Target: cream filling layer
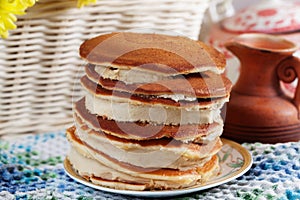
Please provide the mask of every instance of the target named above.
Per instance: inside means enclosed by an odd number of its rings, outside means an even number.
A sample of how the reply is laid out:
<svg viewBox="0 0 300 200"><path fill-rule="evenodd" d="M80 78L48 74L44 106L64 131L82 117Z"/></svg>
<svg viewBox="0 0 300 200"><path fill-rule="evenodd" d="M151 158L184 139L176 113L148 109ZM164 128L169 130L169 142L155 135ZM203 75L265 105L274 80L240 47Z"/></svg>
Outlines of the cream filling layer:
<svg viewBox="0 0 300 200"><path fill-rule="evenodd" d="M159 95L156 97L160 98L164 98L171 99L177 102L184 101L189 101L193 102L198 100L197 99L196 97L190 97L182 94L178 94L170 95L164 94L166 95Z"/></svg>
<svg viewBox="0 0 300 200"><path fill-rule="evenodd" d="M110 95L111 96L95 96L89 93L87 93L85 97L86 99L85 101L86 107L91 113L106 117L109 119L112 119L116 121L133 122L137 121L153 123L158 124L175 125L186 124L206 124L216 122L223 123L220 114L220 110L226 100L221 100L217 103L210 105L212 107L206 108L201 108L197 106L191 108L177 107L170 107L165 105L157 104L148 104L136 101L126 98L122 98Z"/></svg>

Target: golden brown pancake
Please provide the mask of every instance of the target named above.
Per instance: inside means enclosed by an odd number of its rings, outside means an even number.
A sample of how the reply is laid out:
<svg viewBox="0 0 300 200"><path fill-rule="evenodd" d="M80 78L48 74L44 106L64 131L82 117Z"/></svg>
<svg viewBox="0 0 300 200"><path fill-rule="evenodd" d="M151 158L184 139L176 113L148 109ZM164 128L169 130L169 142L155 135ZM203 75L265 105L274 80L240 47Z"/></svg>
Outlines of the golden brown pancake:
<svg viewBox="0 0 300 200"><path fill-rule="evenodd" d="M77 132L76 134L86 142L95 148L101 150L102 152L109 151L108 148L115 150L116 153L111 152L112 157L116 157L112 154L117 154L118 157L123 153L125 157L129 158L129 156L137 156L131 153L136 151L150 154L158 154L162 153L167 154L167 153L175 159L173 163L169 163L176 167L187 167L193 163L196 164L197 161L200 166L202 158L213 156L212 155L217 153L221 149L222 144L218 136L214 138L209 142L203 143L184 142L170 138L166 138L166 137L158 139L140 140L126 139L117 137L110 134L107 134L101 130L95 130L91 128L79 117L75 116L75 124L77 128ZM174 164L176 159L177 161L182 160L182 158L185 162L177 164ZM140 158L138 162L142 161ZM133 161L129 163L134 164ZM169 166L168 166L170 168L174 168Z"/></svg>
<svg viewBox="0 0 300 200"><path fill-rule="evenodd" d="M83 156L76 151L78 150L72 147L73 154L75 154L72 158L68 157L67 163L72 166L74 171L85 179L95 184L116 189L141 191L144 190L159 190L176 189L180 189L192 186L200 185L208 181L212 177L217 175L219 170L218 159L216 155L202 167L199 171L199 179L191 179L187 181L185 178L174 180L164 180L147 178L135 177L133 173L133 175L123 173L106 166L101 163L89 158ZM89 167L83 166L82 167L81 163L87 163ZM76 156L76 159L73 158Z"/></svg>
<svg viewBox="0 0 300 200"><path fill-rule="evenodd" d="M211 105L212 104L221 99L222 98L216 98L212 99L208 98L204 99L197 99L194 101L182 101L178 102L173 100L169 98L161 98L153 94L149 95L137 94L138 93L133 94L129 92L134 92L138 91L133 88L134 86L130 89L131 88L126 86L123 88L127 88L127 91L117 90L113 90L113 88L111 88L107 89L98 84L98 85L94 82L90 80L87 76L83 76L81 79L81 83L85 90L90 92L92 94L99 96L99 95L108 96L112 95L115 96L124 98L128 98L133 100L142 102L148 104L160 104L178 107L188 107L196 105L205 106ZM106 78L107 82L111 82L111 81L107 79Z"/></svg>
<svg viewBox="0 0 300 200"><path fill-rule="evenodd" d="M102 152L119 161L129 163L132 165L147 168L160 168L181 169L181 170L193 168L197 166L201 166L206 162L221 149L222 145L220 138L217 138L209 143L205 144L185 143L175 140L165 138L161 139L143 141L129 140L120 138L106 134L100 131L96 131L77 121L76 122L76 130L75 135L83 141L87 145L98 151ZM153 162L153 157L158 158Z"/></svg>
<svg viewBox="0 0 300 200"><path fill-rule="evenodd" d="M137 166L135 166L129 163L121 162L120 161L113 158L109 155L97 150L88 144L80 138L75 134L76 129L75 127L71 127L66 131L67 137L67 138L72 144L76 144L88 149L88 151L92 151L89 153L93 153L92 157L97 155L100 157L94 158L100 162L103 160L105 160L115 165L119 166L119 170L125 172L125 173L130 171L131 172L140 174L136 176L140 176L143 177L145 176L139 173L144 173L148 175L153 175L164 176L171 175L169 176L176 175L174 176L181 175L189 174L192 172L196 174L196 173L193 169L185 170L185 171L173 169L163 168L145 168ZM152 161L155 162L155 159Z"/></svg>
<svg viewBox="0 0 300 200"><path fill-rule="evenodd" d="M185 37L154 34L132 33L125 32L104 34L86 41L80 46L80 57L87 62L85 69L85 74L81 79L82 86L86 92L85 97L74 104L74 126L66 130L67 138L72 147L67 157L74 170L82 177L96 184L107 187L130 190L159 190L185 188L201 184L216 176L220 168L217 153L222 147L222 143L219 137L222 131L223 123L220 113L222 107L229 99L231 83L223 74L226 62L225 58L221 53L199 41L195 41Z"/></svg>
<svg viewBox="0 0 300 200"><path fill-rule="evenodd" d="M138 68L145 70L153 71L172 75L177 74L187 74L193 72L200 72L210 70L219 73L223 72L226 64L226 60L222 54L213 48L208 46L201 42L192 40L185 37L175 36L171 36L156 34L147 34L123 32L117 33L104 34L85 41L80 47L80 56L89 63L96 64L101 64L113 66L119 68Z"/></svg>
<svg viewBox="0 0 300 200"><path fill-rule="evenodd" d="M119 173L125 174L128 176L122 176L121 180L116 177L110 176L111 180L95 176L93 172L89 171L88 166L83 169L77 169L75 165L73 165L74 169L85 178L94 182L102 185L120 189L119 181L123 187L125 182L127 184L133 183L133 184L142 185L146 183L146 188L141 187L144 189L166 189L183 188L201 183L207 181L210 177L215 176L217 172L218 174L219 168L218 160L217 156L213 156L210 160L201 167L195 167L194 169L184 170L184 171L172 169L162 168L144 168L133 166L129 164L121 162L110 157L110 156L98 151L87 145L78 138L74 133L74 128L67 129L67 137L71 144L74 149L84 157L94 160L96 159L100 166L103 165L111 169L105 173L111 173L115 171ZM134 183L131 178L127 183L126 179L129 176L137 178L138 182ZM101 181L115 181L117 185L108 185ZM93 178L98 178L100 181L93 181L92 177ZM72 160L75 158L70 158L68 159ZM141 181L142 178L145 181ZM137 189L134 186L133 189Z"/></svg>
<svg viewBox="0 0 300 200"><path fill-rule="evenodd" d="M91 126L94 130L101 131L106 133L117 137L126 139L143 140L157 139L164 138L172 138L178 140L189 141L204 142L202 141L209 142L205 140L210 134L214 134L217 136L221 134L220 131L222 131L222 125L217 123L200 125L198 124L176 125L155 125L150 123L142 122L117 122L113 120L109 120L102 117L98 115L92 114L85 108L85 99L83 98L75 103L74 106L75 118L78 117L84 121Z"/></svg>
<svg viewBox="0 0 300 200"><path fill-rule="evenodd" d="M100 85L104 88L110 90L117 91L121 91L134 94L151 95L176 94L181 94L185 95L199 98L200 103L210 101L211 99L228 97L232 86L230 80L223 75L220 75L209 72L201 73L197 73L184 76L179 76L179 78L159 81L151 83L143 84L126 84L122 82L108 79L104 79L99 76L95 70L93 65L89 65L85 67L85 71L88 77L83 77L82 81L85 86L89 86L91 88L89 81L90 80Z"/></svg>

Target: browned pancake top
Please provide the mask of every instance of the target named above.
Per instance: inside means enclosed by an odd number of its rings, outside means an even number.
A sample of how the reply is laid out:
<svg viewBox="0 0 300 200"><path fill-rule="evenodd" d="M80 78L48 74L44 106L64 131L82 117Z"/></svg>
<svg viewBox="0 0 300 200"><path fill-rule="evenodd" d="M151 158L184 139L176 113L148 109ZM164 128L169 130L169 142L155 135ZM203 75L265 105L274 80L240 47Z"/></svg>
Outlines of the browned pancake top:
<svg viewBox="0 0 300 200"><path fill-rule="evenodd" d="M120 32L101 35L86 41L80 46L80 56L90 63L97 64L103 64L105 63L112 64L116 67L124 67L128 68L137 67L140 69L150 70L167 74L186 74L192 71L204 71L200 69L204 67L209 67L209 69L217 71L224 70L226 63L225 57L221 53L199 41L195 41L185 37L175 36L170 36L158 34L146 34L138 33Z"/></svg>
<svg viewBox="0 0 300 200"><path fill-rule="evenodd" d="M213 98L228 97L232 86L230 80L223 75L220 75L209 72L201 73L197 73L184 76L179 76L178 78L166 80L157 81L152 83L128 84L123 83L125 82L106 79L102 78L95 70L95 66L88 65L84 68L89 79L92 80L108 90L121 91L137 94L150 95L177 94L181 94L194 97L201 98ZM88 82L85 77L84 83Z"/></svg>

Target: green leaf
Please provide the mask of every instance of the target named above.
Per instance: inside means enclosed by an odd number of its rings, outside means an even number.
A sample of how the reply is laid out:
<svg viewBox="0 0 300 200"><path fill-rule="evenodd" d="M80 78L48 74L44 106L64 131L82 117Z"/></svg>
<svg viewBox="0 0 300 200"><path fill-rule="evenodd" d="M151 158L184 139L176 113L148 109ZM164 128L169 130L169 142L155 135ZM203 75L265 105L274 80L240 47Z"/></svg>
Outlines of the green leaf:
<svg viewBox="0 0 300 200"><path fill-rule="evenodd" d="M231 153L233 149L231 148L229 148L225 153L223 156L223 159L222 157L221 162L225 162L228 158L230 154L231 156Z"/></svg>

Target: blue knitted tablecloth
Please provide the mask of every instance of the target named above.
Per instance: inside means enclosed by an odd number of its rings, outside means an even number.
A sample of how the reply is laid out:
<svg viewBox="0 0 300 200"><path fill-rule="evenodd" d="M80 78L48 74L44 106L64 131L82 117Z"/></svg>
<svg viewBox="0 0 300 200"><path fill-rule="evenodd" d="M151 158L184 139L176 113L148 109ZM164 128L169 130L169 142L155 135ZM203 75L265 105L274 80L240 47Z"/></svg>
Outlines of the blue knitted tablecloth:
<svg viewBox="0 0 300 200"><path fill-rule="evenodd" d="M64 132L60 132L32 135L8 136L0 138L0 199L10 200L11 199L47 199L51 200L60 199L76 199L80 200L99 199L140 199L136 197L125 196L108 193L93 189L76 182L65 174L63 167L63 162L66 154L69 148ZM272 145L256 143L252 144L243 144L251 153L253 157L253 164L250 170L245 174L237 179L214 188L182 196L172 197L172 199L209 199L213 200L220 199L246 199L244 200L277 199L283 200L290 199L300 199L300 142L286 143Z"/></svg>

